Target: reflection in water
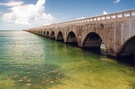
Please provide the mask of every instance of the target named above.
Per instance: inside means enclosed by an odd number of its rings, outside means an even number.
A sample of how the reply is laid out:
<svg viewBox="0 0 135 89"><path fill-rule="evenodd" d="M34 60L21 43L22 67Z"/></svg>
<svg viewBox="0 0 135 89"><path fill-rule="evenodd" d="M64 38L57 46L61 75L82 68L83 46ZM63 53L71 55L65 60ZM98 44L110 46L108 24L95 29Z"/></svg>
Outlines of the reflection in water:
<svg viewBox="0 0 135 89"><path fill-rule="evenodd" d="M0 89L134 89L135 87L135 79L134 75L135 73L135 69L121 64L119 64L115 61L105 57L100 56L96 54L81 49L77 47L75 47L59 42L42 37L29 33L21 31L0 31Z"/></svg>

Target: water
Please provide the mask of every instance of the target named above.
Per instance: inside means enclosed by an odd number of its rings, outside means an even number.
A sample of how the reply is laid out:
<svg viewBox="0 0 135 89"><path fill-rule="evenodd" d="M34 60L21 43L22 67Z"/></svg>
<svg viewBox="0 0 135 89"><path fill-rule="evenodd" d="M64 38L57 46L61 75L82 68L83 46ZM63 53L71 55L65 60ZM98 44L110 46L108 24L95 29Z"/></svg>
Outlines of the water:
<svg viewBox="0 0 135 89"><path fill-rule="evenodd" d="M135 89L135 69L131 67L121 64L118 63L114 60L86 51L83 50L79 48L68 45L66 45L62 43L42 37L27 32L21 31L0 31L0 89Z"/></svg>

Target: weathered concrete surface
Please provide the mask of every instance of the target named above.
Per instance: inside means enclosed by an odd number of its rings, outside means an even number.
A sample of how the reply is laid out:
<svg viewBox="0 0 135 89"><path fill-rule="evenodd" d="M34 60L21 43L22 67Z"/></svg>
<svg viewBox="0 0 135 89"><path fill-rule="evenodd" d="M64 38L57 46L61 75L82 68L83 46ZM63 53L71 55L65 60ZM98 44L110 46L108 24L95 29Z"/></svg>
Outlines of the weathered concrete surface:
<svg viewBox="0 0 135 89"><path fill-rule="evenodd" d="M27 29L25 30L33 33L38 34L43 36L52 38L56 40L60 40L66 43L69 42L77 42L78 46L81 47L99 47L103 41L107 50L107 54L115 57L120 54L122 55L125 54L135 53L135 46L134 48L135 43L134 39L129 40L135 36L135 10L128 10L130 11L125 11L111 14L94 17L84 19L76 20L71 21L62 23L54 24L46 26L34 28ZM131 40L131 44L130 42Z"/></svg>

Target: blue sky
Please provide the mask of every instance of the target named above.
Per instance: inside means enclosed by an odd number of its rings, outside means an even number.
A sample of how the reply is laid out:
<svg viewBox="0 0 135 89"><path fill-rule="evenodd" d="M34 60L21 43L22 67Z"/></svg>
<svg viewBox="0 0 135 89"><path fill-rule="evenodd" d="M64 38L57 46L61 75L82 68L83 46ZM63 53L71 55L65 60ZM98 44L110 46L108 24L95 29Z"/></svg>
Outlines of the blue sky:
<svg viewBox="0 0 135 89"><path fill-rule="evenodd" d="M49 24L54 23L63 22L71 20L74 20L78 18L95 16L104 14L102 13L112 13L126 10L135 9L135 0L0 0L0 30L21 30L27 28L40 26Z"/></svg>

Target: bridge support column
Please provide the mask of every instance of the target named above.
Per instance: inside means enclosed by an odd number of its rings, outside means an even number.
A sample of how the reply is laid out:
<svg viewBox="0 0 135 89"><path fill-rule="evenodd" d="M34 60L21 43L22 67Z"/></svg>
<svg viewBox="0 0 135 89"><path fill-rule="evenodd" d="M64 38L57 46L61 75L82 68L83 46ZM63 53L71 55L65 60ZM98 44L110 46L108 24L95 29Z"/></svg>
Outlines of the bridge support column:
<svg viewBox="0 0 135 89"><path fill-rule="evenodd" d="M107 48L107 55L109 56L116 57L117 55L115 51L112 50L114 49L110 49L108 50Z"/></svg>
<svg viewBox="0 0 135 89"><path fill-rule="evenodd" d="M78 43L78 47L82 48L82 44L80 43Z"/></svg>

